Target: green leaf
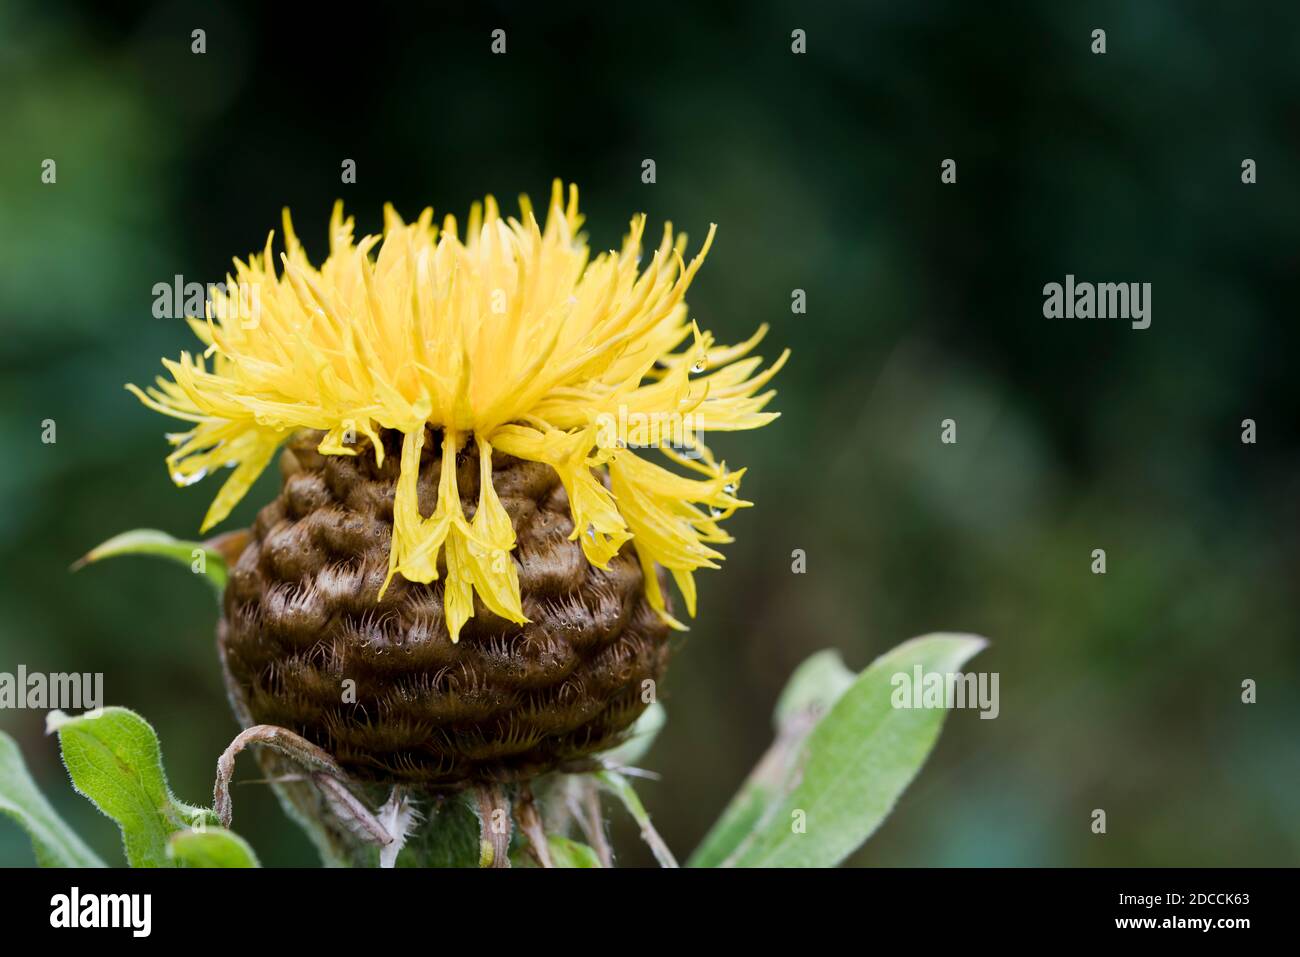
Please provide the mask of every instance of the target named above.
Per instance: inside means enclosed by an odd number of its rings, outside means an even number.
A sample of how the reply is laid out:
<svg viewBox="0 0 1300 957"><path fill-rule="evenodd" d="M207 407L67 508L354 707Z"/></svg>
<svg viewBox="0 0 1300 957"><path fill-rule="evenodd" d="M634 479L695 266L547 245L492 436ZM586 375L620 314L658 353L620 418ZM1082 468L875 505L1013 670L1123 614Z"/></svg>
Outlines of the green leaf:
<svg viewBox="0 0 1300 957"><path fill-rule="evenodd" d="M634 767L649 750L666 722L666 709L656 700L634 722L623 743L602 755L603 760L607 766L618 768Z"/></svg>
<svg viewBox="0 0 1300 957"><path fill-rule="evenodd" d="M206 827L199 829L185 830L174 832L168 840L167 855L177 866L193 868L256 868L260 865L253 851L244 839L226 829L217 827Z"/></svg>
<svg viewBox="0 0 1300 957"><path fill-rule="evenodd" d="M46 721L48 730L58 732L63 758L75 788L121 827L127 861L133 867L158 867L174 865L167 853L168 840L174 831L199 825L216 827L220 823L212 811L179 802L171 793L163 769L159 744L153 728L141 717L126 708L110 707L71 717L55 710Z"/></svg>
<svg viewBox="0 0 1300 957"><path fill-rule="evenodd" d="M775 743L690 862L692 866L826 867L838 864L864 842L882 822L925 761L942 727L947 708L894 708L894 675L905 674L910 682L913 668L919 664L924 672L953 673L987 644L976 636L936 634L908 641L875 660L839 697L826 715L801 734L791 711ZM797 819L805 824L802 831L794 826Z"/></svg>
<svg viewBox="0 0 1300 957"><path fill-rule="evenodd" d="M600 868L600 863L596 852L586 844L556 835L548 835L547 840L553 864L557 868Z"/></svg>
<svg viewBox="0 0 1300 957"><path fill-rule="evenodd" d="M547 834L547 842L551 859L551 866L555 868L589 868L598 869L602 866L596 852L588 845L559 835ZM523 869L538 869L540 866L532 855L526 841L513 847L510 853L511 867Z"/></svg>
<svg viewBox="0 0 1300 957"><path fill-rule="evenodd" d="M7 734L0 732L0 812L13 818L29 834L38 865L45 867L104 867L104 863L61 818L36 786L26 767L16 742Z"/></svg>
<svg viewBox="0 0 1300 957"><path fill-rule="evenodd" d="M93 549L73 565L73 570L109 558L125 555L151 555L165 558L186 566L195 574L203 574L220 597L227 580L227 562L221 552L207 543L179 540L164 532L150 529L138 529L117 535Z"/></svg>
<svg viewBox="0 0 1300 957"><path fill-rule="evenodd" d="M778 700L774 713L776 740L751 773L689 861L689 867L719 867L755 829L780 796L800 757L803 742L821 717L827 713L856 679L856 675L845 666L838 651L829 649L816 653L804 661L792 674Z"/></svg>
<svg viewBox="0 0 1300 957"><path fill-rule="evenodd" d="M804 661L792 674L780 696L774 714L774 721L778 732L786 724L805 715L819 717L829 711L838 699L854 682L856 675L846 667L839 652L833 648L816 653Z"/></svg>
<svg viewBox="0 0 1300 957"><path fill-rule="evenodd" d="M786 769L780 769L780 773L768 773L770 750L744 783L687 862L688 867L709 868L722 866L727 859L759 825L779 797L779 789L786 779Z"/></svg>
<svg viewBox="0 0 1300 957"><path fill-rule="evenodd" d="M480 821L466 794L453 794L440 797L426 810L427 818L408 838L396 861L396 867L447 868L478 868L480 859Z"/></svg>

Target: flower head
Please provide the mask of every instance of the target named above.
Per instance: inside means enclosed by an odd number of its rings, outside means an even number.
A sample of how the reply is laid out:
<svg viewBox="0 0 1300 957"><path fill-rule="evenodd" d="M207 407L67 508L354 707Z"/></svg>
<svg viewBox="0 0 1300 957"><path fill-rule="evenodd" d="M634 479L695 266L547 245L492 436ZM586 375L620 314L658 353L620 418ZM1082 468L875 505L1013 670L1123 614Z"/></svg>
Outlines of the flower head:
<svg viewBox="0 0 1300 957"><path fill-rule="evenodd" d="M514 561L515 530L491 483L493 450L552 466L567 492L574 530L588 561L601 568L630 540L642 564L648 601L672 625L653 565L670 571L692 616L697 606L693 571L718 566L717 545L731 540L719 524L746 503L737 494L743 472L717 461L702 439L704 432L757 428L777 417L763 410L774 393L761 391L789 354L763 370L751 351L767 331L765 326L740 345L722 347L688 318L684 296L713 239L714 228L689 264L683 258L687 240L666 225L659 245L641 269L644 216L634 218L621 248L592 257L581 233L576 188L555 182L544 229L523 196L519 218L502 218L492 197L472 208L462 240L451 215L437 228L430 208L408 225L388 205L382 234L353 239L353 222L336 203L330 225L330 253L319 269L310 263L284 212L284 252L276 256L269 235L263 252L240 262L209 303L206 316L187 320L206 349L163 362L170 376L145 389L127 386L147 407L193 424L191 431L168 437L175 447L167 460L174 482L186 486L219 466L234 467L203 520L204 531L226 518L287 438L301 429L324 430L321 454L354 455L366 445L382 465L381 429L402 433L388 574L421 583L436 580L442 556L448 628L453 642L472 613L474 593L495 614L525 622ZM421 515L416 487L427 424L441 434L442 470L433 514ZM480 461L480 500L468 518L456 486L455 458L472 441ZM647 456L656 449L669 461L660 465Z"/></svg>

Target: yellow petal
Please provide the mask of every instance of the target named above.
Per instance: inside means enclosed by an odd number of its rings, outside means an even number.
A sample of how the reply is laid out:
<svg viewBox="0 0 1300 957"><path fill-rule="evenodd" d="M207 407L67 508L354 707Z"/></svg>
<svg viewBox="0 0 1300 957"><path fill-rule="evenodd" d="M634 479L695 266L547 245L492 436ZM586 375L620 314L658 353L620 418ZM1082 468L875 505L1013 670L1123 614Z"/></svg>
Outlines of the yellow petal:
<svg viewBox="0 0 1300 957"><path fill-rule="evenodd" d="M491 484L491 447L554 467L569 497L574 535L589 563L604 568L631 539L646 570L646 590L657 610L667 615L654 572L656 564L672 571L689 613L696 609L694 570L717 565L728 537L719 524L745 503L733 495L739 476L716 462L703 437L708 432L759 428L775 419L767 386L788 355L767 366L751 355L767 328L736 345L721 344L691 317L685 297L716 235L712 226L700 250L689 257L686 237L665 223L656 247L642 257L647 218L635 215L620 247L593 255L583 234L576 190L555 182L542 226L525 198L518 218L505 218L491 196L473 209L462 237L452 216L436 227L431 207L409 222L386 206L381 234L356 237L354 220L336 203L328 226L329 254L319 266L311 263L285 210L279 255L271 232L261 250L238 260L203 315L188 322L202 349L163 362L166 374L146 389L128 387L148 408L191 424L188 431L173 437L167 464L179 485L226 466L235 467L208 511L205 528L228 515L287 436L302 428L323 432L318 451L326 455L355 455L354 434L369 437L378 464L384 463L384 430L403 433L387 584L396 573L416 582L435 581L445 560L449 634L457 635L472 612L475 593L496 615L523 622L511 524ZM443 466L433 515L420 515L417 490L425 427L443 431ZM466 520L456 488L454 454L471 436L478 445L483 480L474 520ZM693 477L685 478L622 446L655 446ZM636 416L641 431L606 442L600 432L610 418L623 423Z"/></svg>

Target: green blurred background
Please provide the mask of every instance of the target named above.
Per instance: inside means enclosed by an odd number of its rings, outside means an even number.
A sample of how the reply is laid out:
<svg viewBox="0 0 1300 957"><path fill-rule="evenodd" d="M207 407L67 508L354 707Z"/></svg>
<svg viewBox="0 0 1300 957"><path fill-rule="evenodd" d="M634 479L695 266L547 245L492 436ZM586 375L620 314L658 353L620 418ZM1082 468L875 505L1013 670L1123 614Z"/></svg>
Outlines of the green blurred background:
<svg viewBox="0 0 1300 957"><path fill-rule="evenodd" d="M664 777L640 789L668 843L685 856L770 741L770 708L793 666L831 645L856 669L900 640L933 630L979 631L994 641L975 666L1001 673L1001 717L954 713L926 769L855 863L878 865L1287 865L1300 861L1300 669L1296 305L1300 272L1300 6L1170 2L1075 4L724 3L671 10L655 5L482 4L328 7L307 18L281 5L151 4L107 10L0 1L0 330L0 670L104 671L107 702L138 709L158 728L174 790L186 801L207 800L217 755L237 730L224 701L212 638L215 610L204 583L170 566L128 559L69 575L68 564L99 540L141 525L192 537L216 487L173 488L162 463L171 424L124 392L193 341L183 324L151 317L154 282L221 280L232 256L257 250L287 204L311 253L322 255L330 204L341 195L367 232L380 227L382 202L461 214L481 194L545 196L552 176L580 183L593 246L614 246L634 211L718 240L689 297L695 317L730 342L769 321L768 357L791 346L772 427L717 443L758 506L736 516L725 570L701 575L702 610L662 689L670 724L645 762ZM1069 273L1088 280L1152 282L1153 325L1043 319L1041 286ZM7 710L0 715L58 809L110 860L121 861L115 828L70 791L40 713ZM314 864L314 855L261 784L236 788L236 825L269 865ZM18 829L0 821L0 864L33 860ZM275 490L268 474L225 527L246 523ZM958 445L939 444L939 421L958 420ZM625 828L623 862L649 860ZM1091 549L1107 549L1109 574L1090 574ZM1107 809L1109 834L1089 832L1091 809ZM939 163L958 160L958 184L940 185ZM493 27L507 30L508 54L489 54ZM1094 27L1108 30L1108 54L1089 53ZM1240 703L1242 679L1259 682L1259 704ZM1258 185L1240 183L1244 157L1258 161ZM791 315L792 289L807 290L808 314ZM1258 421L1258 445L1240 443L1245 417ZM793 28L807 30L808 54L790 53ZM207 54L190 54L192 29L207 30ZM57 185L40 184L44 158L57 159ZM41 420L57 420L57 444L40 443ZM340 185L340 163L357 161L358 183ZM806 549L808 573L791 574L792 549ZM658 183L641 184L642 159L657 161Z"/></svg>

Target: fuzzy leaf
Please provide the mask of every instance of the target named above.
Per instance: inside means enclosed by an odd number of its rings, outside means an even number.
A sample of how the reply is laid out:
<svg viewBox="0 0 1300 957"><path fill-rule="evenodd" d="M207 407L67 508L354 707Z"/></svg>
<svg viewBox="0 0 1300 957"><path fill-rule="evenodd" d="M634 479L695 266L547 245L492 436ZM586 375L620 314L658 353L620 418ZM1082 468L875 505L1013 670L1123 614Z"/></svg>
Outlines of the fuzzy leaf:
<svg viewBox="0 0 1300 957"><path fill-rule="evenodd" d="M839 652L833 649L826 649L809 657L793 672L778 700L774 714L774 722L778 731L791 721L810 714L816 717L824 715L853 683L857 676L846 667Z"/></svg>
<svg viewBox="0 0 1300 957"><path fill-rule="evenodd" d="M160 747L153 729L143 718L128 709L110 707L71 717L55 710L47 720L47 730L58 733L64 762L76 788L121 828L127 860L132 867L162 867L174 865L166 850L171 833L197 825L214 826L220 823L213 812L177 801L170 791L162 764Z"/></svg>
<svg viewBox="0 0 1300 957"><path fill-rule="evenodd" d="M780 788L786 777L787 768L778 768L776 773L769 773L771 751L769 751L750 774L687 862L688 867L709 868L722 866L727 859L758 827L780 795Z"/></svg>
<svg viewBox="0 0 1300 957"><path fill-rule="evenodd" d="M164 532L150 529L138 529L117 535L93 549L72 566L74 570L104 559L125 555L152 555L168 559L186 566L195 574L203 574L220 597L227 580L227 561L218 549L207 543L179 540ZM201 554L202 564L195 569Z"/></svg>
<svg viewBox="0 0 1300 957"><path fill-rule="evenodd" d="M220 827L206 827L177 831L168 839L167 854L176 866L192 868L255 868L260 866L255 854L245 840L232 832Z"/></svg>
<svg viewBox="0 0 1300 957"><path fill-rule="evenodd" d="M719 867L755 829L782 792L782 788L791 775L806 736L858 677L845 666L838 651L827 649L810 656L794 671L778 699L773 718L776 731L776 740L753 770L691 858L688 865L696 867Z"/></svg>
<svg viewBox="0 0 1300 957"><path fill-rule="evenodd" d="M29 834L38 865L45 867L104 867L104 863L61 818L36 786L26 767L16 742L8 735L0 731L0 812L14 819Z"/></svg>
<svg viewBox="0 0 1300 957"><path fill-rule="evenodd" d="M788 721L799 711L787 712L787 723L773 746L691 860L693 866L827 867L836 865L862 844L878 827L923 764L940 732L946 708L893 708L894 676L920 665L925 672L953 673L986 645L985 639L966 635L935 634L908 641L877 659L840 695L828 713L803 733ZM793 826L798 817L806 824L802 832Z"/></svg>
<svg viewBox="0 0 1300 957"><path fill-rule="evenodd" d="M465 795L453 794L439 799L423 810L427 817L408 838L396 861L396 867L457 868L477 868L480 860L480 820Z"/></svg>
<svg viewBox="0 0 1300 957"><path fill-rule="evenodd" d="M550 857L550 866L557 869L568 868L598 869L602 867L597 854L590 846L563 836L548 834L547 841ZM511 867L523 869L538 869L540 866L532 856L525 842L516 846L510 853Z"/></svg>
<svg viewBox="0 0 1300 957"><path fill-rule="evenodd" d="M548 835L547 840L553 864L557 868L601 868L597 853L586 844L556 835Z"/></svg>

